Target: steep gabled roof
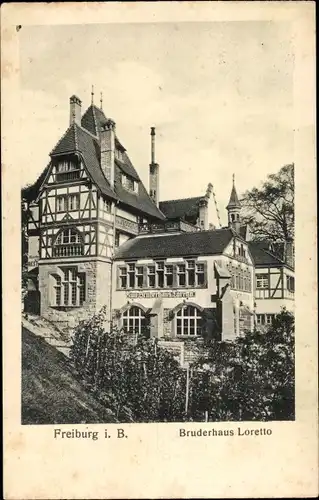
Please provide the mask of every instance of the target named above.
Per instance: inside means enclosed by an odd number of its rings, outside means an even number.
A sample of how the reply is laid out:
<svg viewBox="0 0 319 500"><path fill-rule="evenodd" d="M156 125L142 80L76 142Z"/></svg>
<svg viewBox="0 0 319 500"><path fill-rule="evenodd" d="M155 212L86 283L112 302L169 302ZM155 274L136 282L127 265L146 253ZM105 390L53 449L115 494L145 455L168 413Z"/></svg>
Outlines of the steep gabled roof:
<svg viewBox="0 0 319 500"><path fill-rule="evenodd" d="M51 161L47 166L42 172L36 181L32 184L23 188L21 194L23 199L28 201L29 202L36 200L40 188L43 182L46 177L51 166Z"/></svg>
<svg viewBox="0 0 319 500"><path fill-rule="evenodd" d="M87 130L92 134L98 137L102 125L104 125L108 120L103 110L92 104L85 112L81 119L81 126ZM116 135L115 140L116 146L123 151L125 151L125 149Z"/></svg>
<svg viewBox="0 0 319 500"><path fill-rule="evenodd" d="M231 229L220 229L212 231L202 231L187 233L174 234L159 236L144 236L134 238L128 241L118 248L115 255L115 260L145 258L161 258L206 255L221 255L232 239L234 235Z"/></svg>
<svg viewBox="0 0 319 500"><path fill-rule="evenodd" d="M197 219L199 215L199 205L200 201L205 197L201 196L197 197L164 201L163 201L158 204L160 209L168 219L174 219L181 218L179 219L192 218Z"/></svg>
<svg viewBox="0 0 319 500"><path fill-rule="evenodd" d="M73 152L78 151L76 136L77 128L76 124L75 123L71 125L70 125L64 134L61 138L57 143L51 152L50 155L51 156L70 153Z"/></svg>
<svg viewBox="0 0 319 500"><path fill-rule="evenodd" d="M52 158L64 154L75 152L80 153L90 176L101 192L107 196L120 201L124 204L135 209L137 212L144 213L156 219L165 219L165 217L157 207L150 197L125 151L123 153L123 162L115 160L115 180L114 189L112 189L100 166L100 144L98 138L90 133L88 130L76 124L72 124L67 130L55 147L51 153ZM121 183L121 172L125 173L138 182L138 193L131 192L124 188Z"/></svg>
<svg viewBox="0 0 319 500"><path fill-rule="evenodd" d="M102 170L100 166L100 146L98 140L94 138L87 133L84 129L77 126L77 142L79 150L81 153L88 171L97 187L101 190L102 193L114 199L118 199L117 195L111 187Z"/></svg>
<svg viewBox="0 0 319 500"><path fill-rule="evenodd" d="M80 153L82 157L87 170L93 181L103 194L114 199L118 198L103 173L100 167L100 148L98 140L86 130L73 122L52 151L51 154L51 158L64 154L71 153Z"/></svg>
<svg viewBox="0 0 319 500"><path fill-rule="evenodd" d="M131 172L129 165L126 163L116 162L115 169L115 182L114 189L120 201L129 207L133 207L136 211L148 214L153 218L163 220L165 219L165 217L152 200L139 177L134 169L135 174L128 173L138 182L138 191L137 193L129 191L122 186L121 177L122 172L126 173Z"/></svg>

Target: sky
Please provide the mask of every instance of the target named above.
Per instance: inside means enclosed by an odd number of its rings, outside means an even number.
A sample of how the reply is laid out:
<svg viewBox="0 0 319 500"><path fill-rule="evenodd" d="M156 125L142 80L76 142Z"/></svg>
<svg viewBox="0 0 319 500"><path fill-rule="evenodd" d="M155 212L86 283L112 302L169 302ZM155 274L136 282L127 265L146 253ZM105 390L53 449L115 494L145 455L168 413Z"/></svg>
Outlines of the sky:
<svg viewBox="0 0 319 500"><path fill-rule="evenodd" d="M114 118L118 135L143 181L148 188L148 166L150 162L150 126L156 126L156 160L160 166L160 199L164 200L204 195L209 181L213 184L223 224L227 221L225 208L229 198L234 172L238 194L259 185L269 173L275 173L282 166L293 161L293 82L294 56L290 25L282 22L229 21L223 22L146 23L44 26L24 26L20 33L20 116L22 132L17 143L23 185L34 181L48 163L50 152L69 125L69 97L75 93L82 101L83 114L91 101L91 88L94 84L94 103L100 106L100 92L103 92L103 109L107 117ZM210 222L217 224L215 206L211 199L209 212Z"/></svg>

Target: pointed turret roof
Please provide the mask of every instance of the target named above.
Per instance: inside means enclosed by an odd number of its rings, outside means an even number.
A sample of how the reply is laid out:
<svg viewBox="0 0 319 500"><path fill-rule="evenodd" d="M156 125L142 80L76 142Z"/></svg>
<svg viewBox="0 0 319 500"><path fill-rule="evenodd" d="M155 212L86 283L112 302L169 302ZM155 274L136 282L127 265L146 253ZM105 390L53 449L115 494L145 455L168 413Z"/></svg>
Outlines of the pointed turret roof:
<svg viewBox="0 0 319 500"><path fill-rule="evenodd" d="M226 208L228 210L233 208L237 208L239 209L241 208L241 204L238 197L235 185L235 179L233 174L233 182L232 189L230 197L229 202Z"/></svg>

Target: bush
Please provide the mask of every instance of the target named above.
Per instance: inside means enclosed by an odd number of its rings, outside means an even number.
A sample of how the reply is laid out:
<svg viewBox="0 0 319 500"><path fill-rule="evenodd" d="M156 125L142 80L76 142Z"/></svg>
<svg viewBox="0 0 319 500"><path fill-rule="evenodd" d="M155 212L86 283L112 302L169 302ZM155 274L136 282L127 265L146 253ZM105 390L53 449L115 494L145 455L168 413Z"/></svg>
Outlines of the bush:
<svg viewBox="0 0 319 500"><path fill-rule="evenodd" d="M205 372L195 378L193 385L193 394L197 394L193 400L193 413L198 407L198 400L206 401L207 410L210 415L210 419L214 421L227 420L241 421L254 420L260 421L279 420L293 420L295 416L294 403L294 318L292 314L284 310L275 318L272 325L263 333L255 331L237 339L233 342L217 342L210 347L208 355L204 355L197 363L197 368L201 369L205 367ZM205 384L201 381L205 378Z"/></svg>
<svg viewBox="0 0 319 500"><path fill-rule="evenodd" d="M105 310L88 322L80 324L75 332L71 356L79 375L88 388L104 405L112 399L117 409L117 418L123 422L128 420L137 422L178 421L188 420L203 421L207 411L210 421L247 421L294 420L294 317L285 310L277 316L273 324L263 333L255 331L237 339L233 342L213 342L208 349L205 345L199 348L201 355L190 370L187 417L185 413L186 372L168 351L158 346L156 339L148 339L113 329L109 333L105 329Z"/></svg>

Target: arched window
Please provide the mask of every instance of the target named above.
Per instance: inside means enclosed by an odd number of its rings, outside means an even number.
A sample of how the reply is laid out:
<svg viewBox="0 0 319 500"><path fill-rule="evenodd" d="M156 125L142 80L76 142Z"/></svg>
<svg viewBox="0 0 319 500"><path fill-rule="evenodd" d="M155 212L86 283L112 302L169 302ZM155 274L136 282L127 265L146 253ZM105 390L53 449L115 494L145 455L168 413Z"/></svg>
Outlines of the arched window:
<svg viewBox="0 0 319 500"><path fill-rule="evenodd" d="M201 335L202 331L202 318L200 310L193 306L189 306L183 307L176 313L176 334L178 335L193 336L197 336Z"/></svg>
<svg viewBox="0 0 319 500"><path fill-rule="evenodd" d="M84 247L82 238L79 232L74 228L68 228L59 233L55 241L53 251L53 256L58 257L79 256L84 254Z"/></svg>
<svg viewBox="0 0 319 500"><path fill-rule="evenodd" d="M132 306L122 313L122 326L125 332L130 333L136 333L140 335L142 334L148 336L148 320L144 312L141 308L136 306Z"/></svg>

